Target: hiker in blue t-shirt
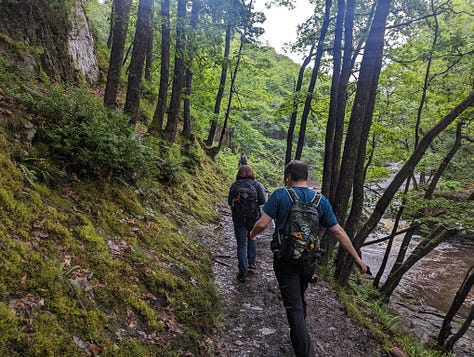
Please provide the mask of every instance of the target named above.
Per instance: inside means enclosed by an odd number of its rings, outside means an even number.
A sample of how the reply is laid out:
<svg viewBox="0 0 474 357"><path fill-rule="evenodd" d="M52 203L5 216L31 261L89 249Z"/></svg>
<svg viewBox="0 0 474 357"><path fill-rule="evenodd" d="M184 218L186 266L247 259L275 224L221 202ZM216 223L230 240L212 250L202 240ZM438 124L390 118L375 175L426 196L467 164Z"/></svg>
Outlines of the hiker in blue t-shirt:
<svg viewBox="0 0 474 357"><path fill-rule="evenodd" d="M256 269L256 240L249 240L249 234L255 223L260 217L260 210L259 206L264 204L266 200L265 190L262 184L255 180L255 176L252 168L247 165L243 165L239 168L236 179L230 188L228 196L228 203L232 210L232 216L235 234L237 242L238 273L237 277L240 282L246 282L247 269Z"/></svg>
<svg viewBox="0 0 474 357"><path fill-rule="evenodd" d="M315 271L315 263L309 266L302 264L295 264L279 257L278 248L274 245L278 244L278 232L284 228L291 208L292 202L287 190L283 187L276 190L269 198L263 209L263 214L254 226L250 234L250 239L256 239L256 235L264 231L271 221L275 219L275 231L273 236L272 247L274 251L273 269L279 285L290 329L290 336L293 348L297 357L314 357L315 353L305 322L306 314L306 305L304 294ZM330 203L323 194L317 207L320 218L320 225L330 231L339 242L342 247L353 257L361 272L366 273L368 268L364 261L360 258L347 234L337 221ZM308 166L304 161L293 160L285 168L284 176L286 184L293 189L299 198L305 202L310 202L317 193L307 186L308 172Z"/></svg>

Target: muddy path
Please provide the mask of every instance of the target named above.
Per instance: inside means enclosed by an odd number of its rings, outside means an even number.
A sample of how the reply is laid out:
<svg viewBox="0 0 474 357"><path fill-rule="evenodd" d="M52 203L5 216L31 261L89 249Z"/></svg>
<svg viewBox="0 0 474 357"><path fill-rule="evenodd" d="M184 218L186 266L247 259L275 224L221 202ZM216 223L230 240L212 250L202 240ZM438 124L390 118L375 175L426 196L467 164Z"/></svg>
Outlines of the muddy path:
<svg viewBox="0 0 474 357"><path fill-rule="evenodd" d="M238 271L236 253L236 245L230 212L227 208L223 208L221 222L214 232L206 237L206 243L211 249L213 256L213 268L215 276L215 283L221 296L222 310L222 330L212 337L208 347L209 355L231 357L267 357L294 356L290 343L288 326L277 283L272 270L272 257L269 246L273 229L269 227L257 240L257 270L249 272L246 283L239 282L236 277ZM306 295L308 306L308 326L318 356L332 356L336 357L351 356L371 357L386 356L380 342L375 339L368 330L353 322L347 317L344 307L328 284L322 280L309 285Z"/></svg>

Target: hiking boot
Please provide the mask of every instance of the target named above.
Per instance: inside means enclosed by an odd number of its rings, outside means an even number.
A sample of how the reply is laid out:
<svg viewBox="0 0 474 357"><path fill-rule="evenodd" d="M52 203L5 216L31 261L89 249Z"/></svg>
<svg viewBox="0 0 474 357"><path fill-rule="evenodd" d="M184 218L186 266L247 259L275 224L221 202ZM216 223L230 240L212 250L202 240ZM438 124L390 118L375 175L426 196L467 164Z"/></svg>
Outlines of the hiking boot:
<svg viewBox="0 0 474 357"><path fill-rule="evenodd" d="M254 263L249 263L248 266L249 269L253 269L253 270L257 269L256 264Z"/></svg>
<svg viewBox="0 0 474 357"><path fill-rule="evenodd" d="M239 273L238 275L237 273L237 278L239 282L245 282L246 280L246 276Z"/></svg>

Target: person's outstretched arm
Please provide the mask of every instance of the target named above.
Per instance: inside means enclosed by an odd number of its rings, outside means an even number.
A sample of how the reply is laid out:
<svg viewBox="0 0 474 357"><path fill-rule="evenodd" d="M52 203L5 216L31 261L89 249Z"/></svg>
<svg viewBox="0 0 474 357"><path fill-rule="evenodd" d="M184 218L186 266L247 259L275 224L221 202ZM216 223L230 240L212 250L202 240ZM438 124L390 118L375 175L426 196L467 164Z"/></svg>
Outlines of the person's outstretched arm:
<svg viewBox="0 0 474 357"><path fill-rule="evenodd" d="M366 264L360 257L356 251L349 237L340 224L337 224L329 229L334 235L341 245L354 259L356 263L359 267L362 274L366 273L368 269Z"/></svg>
<svg viewBox="0 0 474 357"><path fill-rule="evenodd" d="M255 224L250 233L250 239L252 240L256 240L256 235L257 235L263 232L268 225L272 220L273 219L264 212L261 217Z"/></svg>

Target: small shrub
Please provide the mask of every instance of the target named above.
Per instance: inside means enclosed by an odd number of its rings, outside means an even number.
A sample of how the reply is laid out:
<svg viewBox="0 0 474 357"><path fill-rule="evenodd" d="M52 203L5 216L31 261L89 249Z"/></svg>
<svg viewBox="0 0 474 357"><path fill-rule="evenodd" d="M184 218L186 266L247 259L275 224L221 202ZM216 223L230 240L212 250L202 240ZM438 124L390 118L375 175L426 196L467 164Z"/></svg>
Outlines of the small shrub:
<svg viewBox="0 0 474 357"><path fill-rule="evenodd" d="M71 87L54 86L46 93L33 95L28 93L19 97L29 108L41 117L38 136L39 141L47 144L51 155L65 164L68 171L76 172L82 176L105 178L117 175L133 180L141 176L151 175L153 162L151 155L145 146L135 134L127 116L116 112L106 110L100 101L81 88Z"/></svg>

